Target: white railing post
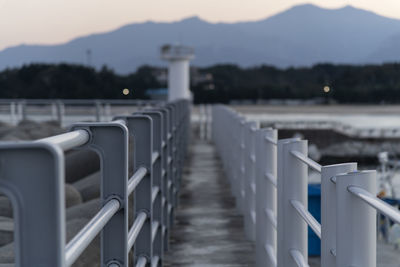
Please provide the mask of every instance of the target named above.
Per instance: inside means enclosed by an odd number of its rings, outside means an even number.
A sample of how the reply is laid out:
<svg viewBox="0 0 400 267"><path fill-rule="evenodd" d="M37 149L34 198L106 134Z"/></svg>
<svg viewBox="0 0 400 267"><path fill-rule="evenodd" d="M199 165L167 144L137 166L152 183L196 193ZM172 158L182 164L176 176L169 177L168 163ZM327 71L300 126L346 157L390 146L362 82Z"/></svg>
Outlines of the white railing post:
<svg viewBox="0 0 400 267"><path fill-rule="evenodd" d="M277 226L278 250L277 266L282 267L287 267L298 266L290 254L301 255L306 261L308 256L307 239L307 224L297 213L291 204L292 199L300 202L307 210L308 204L307 198L308 186L308 166L296 158L290 153L294 150L307 156L307 141L303 140L283 140L278 142L278 222Z"/></svg>
<svg viewBox="0 0 400 267"><path fill-rule="evenodd" d="M257 137L256 142L257 146L256 163L256 243L256 267L276 267L276 253L277 249L276 245L276 228L277 204L277 194L276 183L277 171L277 148L276 144L277 140L277 130L269 129L260 129L257 133Z"/></svg>
<svg viewBox="0 0 400 267"><path fill-rule="evenodd" d="M18 118L17 120L16 113L16 107L15 102L10 102L10 121L12 125L17 124Z"/></svg>
<svg viewBox="0 0 400 267"><path fill-rule="evenodd" d="M339 164L326 166L322 166L321 173L321 266L328 267L336 267L336 194L336 185L331 180L332 176L357 170L357 163L345 163L343 164Z"/></svg>
<svg viewBox="0 0 400 267"><path fill-rule="evenodd" d="M246 122L247 121L243 120L240 125L240 145L241 149L239 159L240 172L238 184L238 191L237 206L239 213L244 214L245 208L244 206L245 192L246 168L245 164L246 154Z"/></svg>
<svg viewBox="0 0 400 267"><path fill-rule="evenodd" d="M244 221L245 233L248 240L255 241L255 177L255 150L256 144L255 140L258 124L254 121L246 123L245 139L245 143L246 147L245 152L245 184L244 189L245 193L244 200Z"/></svg>
<svg viewBox="0 0 400 267"><path fill-rule="evenodd" d="M336 266L351 266L376 267L376 210L348 191L348 187L353 185L364 189L374 195L376 194L376 171L363 171L359 172L352 172L336 176L337 210L337 259Z"/></svg>

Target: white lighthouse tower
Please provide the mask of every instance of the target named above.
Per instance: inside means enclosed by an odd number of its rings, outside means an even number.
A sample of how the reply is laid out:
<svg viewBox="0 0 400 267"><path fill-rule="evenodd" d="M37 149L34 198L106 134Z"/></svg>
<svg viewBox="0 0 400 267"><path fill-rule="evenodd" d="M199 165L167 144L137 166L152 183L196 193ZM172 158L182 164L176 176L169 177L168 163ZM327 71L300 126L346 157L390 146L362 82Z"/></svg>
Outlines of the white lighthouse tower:
<svg viewBox="0 0 400 267"><path fill-rule="evenodd" d="M168 73L168 101L179 99L191 99L191 94L189 88L190 83L189 76L189 61L194 58L194 48L178 45L164 45L161 49L161 58L169 62Z"/></svg>

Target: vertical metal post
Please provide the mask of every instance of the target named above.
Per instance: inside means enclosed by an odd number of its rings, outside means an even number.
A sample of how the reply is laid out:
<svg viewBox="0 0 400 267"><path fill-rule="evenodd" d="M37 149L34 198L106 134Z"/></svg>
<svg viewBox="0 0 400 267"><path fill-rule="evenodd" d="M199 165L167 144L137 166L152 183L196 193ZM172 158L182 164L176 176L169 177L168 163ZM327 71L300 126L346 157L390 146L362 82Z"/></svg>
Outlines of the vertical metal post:
<svg viewBox="0 0 400 267"><path fill-rule="evenodd" d="M212 137L212 126L211 128L212 122L211 105L207 105L207 140L210 141Z"/></svg>
<svg viewBox="0 0 400 267"><path fill-rule="evenodd" d="M106 120L110 120L112 117L111 107L110 103L106 103L104 107L105 114L106 118Z"/></svg>
<svg viewBox="0 0 400 267"><path fill-rule="evenodd" d="M205 138L205 110L204 105L199 105L198 109L199 111L199 136L201 140L204 140Z"/></svg>
<svg viewBox="0 0 400 267"><path fill-rule="evenodd" d="M276 232L276 226L271 220L276 219L277 213L277 192L276 185L272 181L277 179L277 130L269 129L260 129L257 133L257 145L256 168L257 172L256 181L256 267L266 266L271 267L276 265L276 253L277 249ZM273 143L267 140L274 140L275 143Z"/></svg>
<svg viewBox="0 0 400 267"><path fill-rule="evenodd" d="M178 202L177 196L178 184L178 176L177 171L179 163L178 164L177 151L178 140L177 131L178 120L177 109L175 103L170 103L169 105L171 108L172 118L171 123L172 121L171 137L172 137L171 141L172 151L171 149L172 167L172 187L173 203L173 207L174 211L177 206Z"/></svg>
<svg viewBox="0 0 400 267"><path fill-rule="evenodd" d="M159 256L159 265L162 265L163 247L163 236L162 232L163 218L162 197L163 191L162 162L161 160L163 155L162 152L163 121L162 113L159 111L143 111L142 114L146 115L151 117L153 122L153 153L159 153L158 159L153 162L152 170L153 174L153 188L155 191L157 187L159 191L155 197L153 204L153 223L152 227L158 227L155 237L153 241L153 256Z"/></svg>
<svg viewBox="0 0 400 267"><path fill-rule="evenodd" d="M64 108L64 103L63 103L60 101L58 101L57 104L57 110L56 108L57 112L57 121L58 121L60 126L64 125L63 124L64 112L65 111Z"/></svg>
<svg viewBox="0 0 400 267"><path fill-rule="evenodd" d="M231 127L232 127L231 133L232 133L231 145L232 149L232 160L230 168L232 169L232 173L231 186L232 194L235 198L236 203L237 205L238 197L238 186L240 179L241 175L240 164L240 159L241 145L239 136L240 126L240 122L239 118L237 114L233 114L232 117Z"/></svg>
<svg viewBox="0 0 400 267"><path fill-rule="evenodd" d="M148 215L146 221L136 240L135 247L135 260L142 256L146 258L150 264L153 255L152 240L152 222L153 224L152 197L153 174L152 165L153 137L153 123L151 117L144 115L133 115L122 117L126 120L129 133L133 136L134 148L134 172L141 167L145 167L148 171L146 175L136 188L134 192L134 218L139 212L144 212Z"/></svg>
<svg viewBox="0 0 400 267"><path fill-rule="evenodd" d="M59 147L44 143L21 142L19 143L0 143L0 162L1 166L0 179L0 191L8 197L12 203L15 222L15 266L65 267L65 211L64 188L64 154Z"/></svg>
<svg viewBox="0 0 400 267"><path fill-rule="evenodd" d="M161 108L160 110L163 114L162 150L162 177L163 183L162 181L163 187L163 225L164 241L163 247L164 251L168 251L169 242L170 226L169 221L170 223L170 212L167 206L170 204L168 183L169 181L168 163L169 149L168 139L169 129L169 110L166 108Z"/></svg>
<svg viewBox="0 0 400 267"><path fill-rule="evenodd" d="M244 206L245 196L245 192L246 170L246 163L245 165L246 159L246 122L244 119L242 122L241 120L240 135L240 144L241 148L240 157L240 180L238 186L238 192L237 205L238 211L242 214L244 214L245 210L245 204Z"/></svg>
<svg viewBox="0 0 400 267"><path fill-rule="evenodd" d="M321 177L321 266L328 267L336 267L336 229L336 222L337 218L336 213L336 185L331 181L331 177L344 173L356 171L357 167L357 163L345 163L343 164L339 164L326 166L322 166Z"/></svg>
<svg viewBox="0 0 400 267"><path fill-rule="evenodd" d="M10 118L11 124L17 124L16 111L16 107L15 102L11 102L10 105Z"/></svg>
<svg viewBox="0 0 400 267"><path fill-rule="evenodd" d="M246 148L247 146L246 155L246 162L245 193L245 203L246 203L244 212L245 216L244 224L245 226L245 232L248 239L255 242L255 222L256 218L255 209L255 195L256 191L255 178L255 163L256 159L255 150L256 142L255 144L256 135L255 135L258 125L256 122L247 122L246 141Z"/></svg>
<svg viewBox="0 0 400 267"><path fill-rule="evenodd" d="M96 100L95 103L95 118L97 122L100 122L101 120L101 104L100 100Z"/></svg>
<svg viewBox="0 0 400 267"><path fill-rule="evenodd" d="M21 120L25 120L27 119L26 108L26 103L25 101L21 101L19 102L18 103L18 111L20 115L20 122Z"/></svg>
<svg viewBox="0 0 400 267"><path fill-rule="evenodd" d="M308 166L296 158L290 153L294 150L307 156L307 140L299 140L297 141L284 141L278 142L278 222L277 220L278 256L277 263L279 267L293 267L297 265L291 256L290 251L295 250L301 254L305 260L308 257L307 236L308 231L306 222L299 216L291 204L291 200L296 200L303 204L306 209L308 206L307 196L308 188Z"/></svg>
<svg viewBox="0 0 400 267"><path fill-rule="evenodd" d="M173 170L174 160L173 156L174 138L173 130L174 124L173 108L170 104L165 107L168 109L169 113L168 112L169 117L168 134L167 146L168 150L168 163L167 167L168 177L168 197L169 201L168 206L168 213L170 214L169 223L169 227L172 227L174 223L175 203L176 203L175 198L174 189L175 191L174 179L174 175L175 175Z"/></svg>
<svg viewBox="0 0 400 267"><path fill-rule="evenodd" d="M82 123L74 124L71 130L84 129L91 133L91 137L89 143L85 146L97 152L100 158L101 164L101 196L103 205L107 203L110 199L116 199L120 202L121 206L120 210L113 216L103 229L101 235L101 266L128 266L128 247L127 243L128 229L128 198L127 193L128 171L128 130L125 125L117 122L110 122L108 123Z"/></svg>
<svg viewBox="0 0 400 267"><path fill-rule="evenodd" d="M374 195L376 194L376 171L361 171L359 172L352 172L336 176L337 210L337 259L336 266L353 266L376 267L376 210L348 191L348 187L353 185L358 186L368 191Z"/></svg>
<svg viewBox="0 0 400 267"><path fill-rule="evenodd" d="M51 104L51 114L52 118L50 119L54 120L57 120L57 105L55 101L52 101Z"/></svg>

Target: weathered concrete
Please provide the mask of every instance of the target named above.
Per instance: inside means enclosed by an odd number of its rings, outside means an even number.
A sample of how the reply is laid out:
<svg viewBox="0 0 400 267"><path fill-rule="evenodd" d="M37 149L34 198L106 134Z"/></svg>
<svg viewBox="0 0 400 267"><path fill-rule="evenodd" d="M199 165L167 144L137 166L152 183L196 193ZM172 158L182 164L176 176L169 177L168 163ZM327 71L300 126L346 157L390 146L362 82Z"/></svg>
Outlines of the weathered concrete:
<svg viewBox="0 0 400 267"><path fill-rule="evenodd" d="M65 157L65 179L67 183L73 183L89 175L99 171L100 167L100 161L97 153L91 150L87 149L72 151L67 153Z"/></svg>
<svg viewBox="0 0 400 267"><path fill-rule="evenodd" d="M80 193L84 202L100 197L100 191L101 173L99 172L95 172L73 183L73 185Z"/></svg>
<svg viewBox="0 0 400 267"><path fill-rule="evenodd" d="M252 266L254 262L254 246L244 238L243 221L236 209L234 200L230 192L230 188L227 180L223 173L221 164L212 145L195 139L190 148L190 153L183 177L179 207L176 214L176 223L172 231L170 251L166 255L165 266Z"/></svg>
<svg viewBox="0 0 400 267"><path fill-rule="evenodd" d="M66 204L65 202L66 208L68 208L82 203L82 197L80 193L76 188L69 184L65 184L64 188L65 190L65 196Z"/></svg>

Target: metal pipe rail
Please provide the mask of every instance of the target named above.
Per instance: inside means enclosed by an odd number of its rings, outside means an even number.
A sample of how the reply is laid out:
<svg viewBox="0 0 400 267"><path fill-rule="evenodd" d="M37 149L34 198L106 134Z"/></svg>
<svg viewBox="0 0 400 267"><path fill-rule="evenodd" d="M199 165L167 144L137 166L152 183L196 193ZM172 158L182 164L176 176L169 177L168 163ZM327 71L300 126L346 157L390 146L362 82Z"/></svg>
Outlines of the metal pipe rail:
<svg viewBox="0 0 400 267"><path fill-rule="evenodd" d="M128 181L128 195L129 195L134 191L136 187L142 180L148 172L146 168L144 167L140 167Z"/></svg>
<svg viewBox="0 0 400 267"><path fill-rule="evenodd" d="M302 253L299 251L295 249L291 249L290 252L290 254L294 261L298 267L309 267L309 266Z"/></svg>
<svg viewBox="0 0 400 267"><path fill-rule="evenodd" d="M38 140L34 142L37 142L48 143L59 146L62 150L67 151L73 148L84 145L89 141L90 135L86 130L81 129L79 130L73 131L66 133L54 136L41 139Z"/></svg>
<svg viewBox="0 0 400 267"><path fill-rule="evenodd" d="M322 169L322 166L313 160L301 153L297 151L291 151L291 154L298 159L309 166L311 168L315 170L320 173L321 173Z"/></svg>
<svg viewBox="0 0 400 267"><path fill-rule="evenodd" d="M116 199L112 199L106 203L100 210L78 233L66 246L66 265L71 266L87 247L120 208L121 207L120 202Z"/></svg>
<svg viewBox="0 0 400 267"><path fill-rule="evenodd" d="M317 236L321 239L321 225L304 206L303 204L298 201L294 200L290 202L292 205L298 213L310 227Z"/></svg>
<svg viewBox="0 0 400 267"><path fill-rule="evenodd" d="M7 162L7 166L3 166L0 176L0 191L9 197L12 203L16 203L15 226L18 238L16 242L16 266L29 266L60 267L71 266L99 233L101 233L101 265L110 267L143 266L151 262L152 266L162 266L163 254L168 248L168 241L170 230L174 222L174 212L178 204L178 195L182 169L187 147L189 131L189 102L181 100L141 110L131 115L117 117L111 122L75 123L68 133L28 142L4 142L0 144L0 157ZM64 151L71 149L91 149L97 151L102 162L101 177L101 195L102 207L97 213L78 233L69 243L65 245L64 167ZM128 211L132 210L135 220L130 230L128 224ZM135 246L133 263L128 263L128 253ZM134 151L129 151L128 136L132 137ZM128 179L129 163L133 166L134 174ZM128 198L133 193L134 203L128 203ZM129 162L129 152L134 154L133 161ZM23 224L18 218L24 218ZM3 190L9 187L13 190Z"/></svg>
<svg viewBox="0 0 400 267"><path fill-rule="evenodd" d="M129 231L128 236L128 249L131 249L133 246L136 240L136 239L140 232L145 222L148 217L146 213L144 212L140 212L134 222L133 225Z"/></svg>
<svg viewBox="0 0 400 267"><path fill-rule="evenodd" d="M212 110L212 137L230 183L237 208L244 218L244 225L247 238L255 242L257 267L272 266L285 267L308 266L308 225L321 240L321 266L326 267L359 266L376 267L376 209L400 224L400 213L376 197L376 171L357 171L357 163L348 163L323 166L308 157L308 141L297 138L277 140L277 130L269 128L259 128L256 122L250 121L233 110L221 105L215 105ZM321 174L321 222L308 212L308 175L309 167Z"/></svg>
<svg viewBox="0 0 400 267"><path fill-rule="evenodd" d="M350 192L361 199L381 213L387 216L397 223L399 223L400 225L400 211L394 208L385 202L380 199L376 197L366 190L357 186L350 186L346 189Z"/></svg>

